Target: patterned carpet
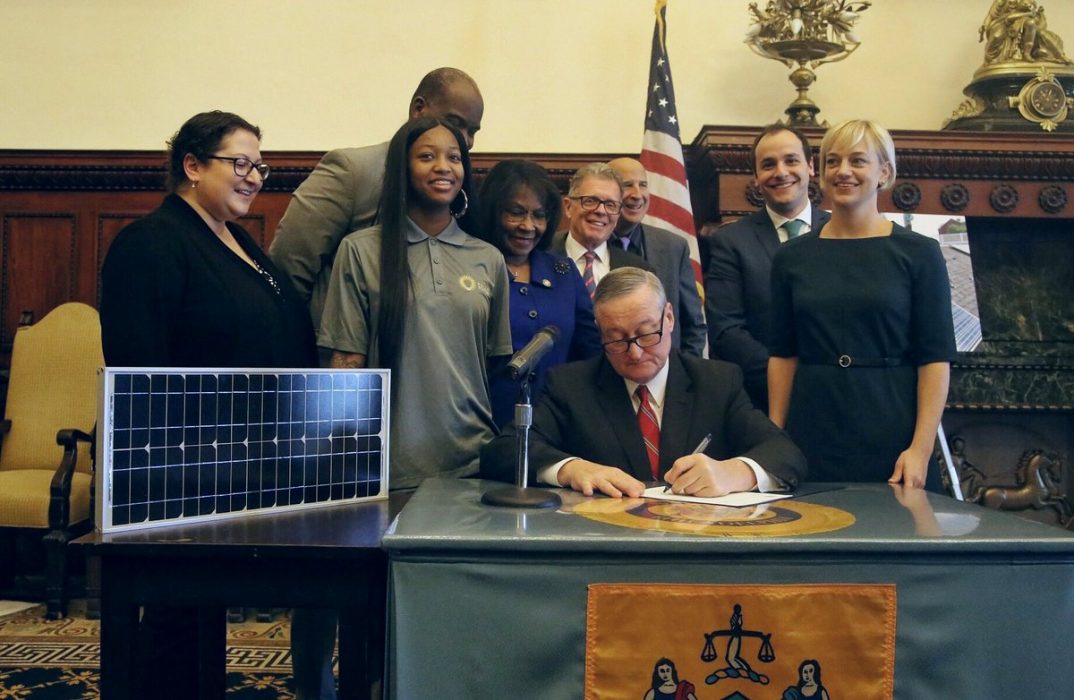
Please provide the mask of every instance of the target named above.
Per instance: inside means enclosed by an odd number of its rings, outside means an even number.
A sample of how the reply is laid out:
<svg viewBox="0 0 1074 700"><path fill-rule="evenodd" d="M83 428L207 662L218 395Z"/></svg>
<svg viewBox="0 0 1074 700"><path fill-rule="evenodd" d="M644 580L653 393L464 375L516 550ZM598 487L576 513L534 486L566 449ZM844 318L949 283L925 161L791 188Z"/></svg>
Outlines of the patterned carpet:
<svg viewBox="0 0 1074 700"><path fill-rule="evenodd" d="M0 700L74 700L87 700L99 697L99 622L84 619L84 601L73 601L69 618L51 622L44 620L42 605L0 617ZM289 700L295 697L290 685L289 620L285 612L277 611L275 622L259 623L249 614L247 622L228 624L227 659L228 697L238 700Z"/></svg>

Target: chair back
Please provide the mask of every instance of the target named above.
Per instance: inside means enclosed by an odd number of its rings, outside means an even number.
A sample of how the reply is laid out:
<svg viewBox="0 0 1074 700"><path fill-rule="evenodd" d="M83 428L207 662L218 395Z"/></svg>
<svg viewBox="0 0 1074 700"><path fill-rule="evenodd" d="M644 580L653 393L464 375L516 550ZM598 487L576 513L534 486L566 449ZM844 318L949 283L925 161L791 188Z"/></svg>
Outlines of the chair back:
<svg viewBox="0 0 1074 700"><path fill-rule="evenodd" d="M92 431L96 420L98 388L97 370L104 366L99 316L94 307L72 301L56 307L36 324L18 328L13 343L5 418L11 422L10 431L4 438L0 452L0 469L41 469L55 471L62 450L56 443L57 431L67 428L77 428L87 432ZM81 444L77 470L90 472L91 464L88 446Z"/></svg>

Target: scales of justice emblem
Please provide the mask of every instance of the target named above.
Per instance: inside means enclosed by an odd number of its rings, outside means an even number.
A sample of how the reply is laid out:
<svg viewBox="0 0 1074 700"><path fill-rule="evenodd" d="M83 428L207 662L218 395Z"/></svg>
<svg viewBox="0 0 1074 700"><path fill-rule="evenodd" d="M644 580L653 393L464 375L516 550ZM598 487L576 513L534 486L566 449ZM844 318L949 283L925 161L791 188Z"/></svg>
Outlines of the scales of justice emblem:
<svg viewBox="0 0 1074 700"><path fill-rule="evenodd" d="M714 641L722 636L727 638L725 657L727 666L717 669L705 678L705 682L710 685L717 683L720 679L731 678L746 679L766 686L769 682L769 677L754 670L741 655L744 638L754 638L760 640L760 646L757 657L762 663L771 663L776 659L770 633L755 630L743 629L743 617L741 605L735 603L730 620L728 629L719 629L704 634L705 642L700 657L706 663L715 662L718 656Z"/></svg>

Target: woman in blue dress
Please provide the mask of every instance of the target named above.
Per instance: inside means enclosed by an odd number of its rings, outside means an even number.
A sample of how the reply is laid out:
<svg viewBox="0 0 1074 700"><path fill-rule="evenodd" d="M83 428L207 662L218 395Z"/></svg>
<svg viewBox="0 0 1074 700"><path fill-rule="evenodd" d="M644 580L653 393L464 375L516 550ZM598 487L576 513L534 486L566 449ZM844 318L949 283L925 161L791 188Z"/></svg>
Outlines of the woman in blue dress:
<svg viewBox="0 0 1074 700"><path fill-rule="evenodd" d="M576 267L568 258L547 251L563 210L561 195L545 170L536 163L522 160L504 160L492 169L482 184L478 220L479 236L499 249L504 255L510 278L509 310L512 342L515 353L523 348L541 328L550 325L558 327L559 335L553 348L543 359L535 372L533 390L535 398L541 388L548 369L563 362L591 357L601 353L600 339L595 325L591 301ZM501 371L490 379L490 389L494 421L501 428L513 421L513 408L519 396L519 384Z"/></svg>
<svg viewBox="0 0 1074 700"><path fill-rule="evenodd" d="M808 458L810 481L883 481L940 490L939 469L931 455L947 394L951 361L955 351L948 276L938 242L889 222L878 210L878 193L891 187L896 175L893 141L887 131L869 120L851 120L829 129L820 146L821 185L832 206L832 218L819 232L804 235L783 245L774 257L772 275L772 330L768 371L771 420L786 429Z"/></svg>

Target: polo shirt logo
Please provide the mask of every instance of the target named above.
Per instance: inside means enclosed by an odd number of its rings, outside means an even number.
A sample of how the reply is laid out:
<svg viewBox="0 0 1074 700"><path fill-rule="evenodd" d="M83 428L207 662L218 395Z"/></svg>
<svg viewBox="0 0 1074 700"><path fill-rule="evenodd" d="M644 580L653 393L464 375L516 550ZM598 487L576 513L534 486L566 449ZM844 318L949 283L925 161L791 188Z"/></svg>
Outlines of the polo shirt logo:
<svg viewBox="0 0 1074 700"><path fill-rule="evenodd" d="M469 275L461 275L458 281L461 288L469 293L476 289L486 294L491 295L491 286L485 282L479 282Z"/></svg>

